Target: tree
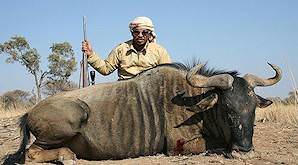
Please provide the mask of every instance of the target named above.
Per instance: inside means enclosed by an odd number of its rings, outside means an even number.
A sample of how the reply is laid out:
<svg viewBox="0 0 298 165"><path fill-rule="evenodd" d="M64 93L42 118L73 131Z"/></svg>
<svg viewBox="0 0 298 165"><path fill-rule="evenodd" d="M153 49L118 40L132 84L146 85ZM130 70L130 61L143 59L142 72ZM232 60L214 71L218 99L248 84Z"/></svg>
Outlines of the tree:
<svg viewBox="0 0 298 165"><path fill-rule="evenodd" d="M48 57L49 63L48 69L45 71L41 70L40 65L41 64L40 60L40 56L35 48L31 48L27 40L24 37L16 36L11 38L9 41L0 44L0 54L6 54L9 56L6 60L7 63L11 63L18 62L25 67L28 72L34 76L36 90L37 102L41 101L41 89L45 86L50 83L55 84L58 80L60 85L63 81L68 85L70 76L76 69L76 62L74 57L74 53L70 44L66 42L60 43L55 43L50 48L52 52Z"/></svg>
<svg viewBox="0 0 298 165"><path fill-rule="evenodd" d="M14 91L9 91L5 93L1 96L0 97L1 104L3 108L4 109L6 110L11 109L15 109L19 107L23 107L27 108L33 105L34 105L35 101L35 96L30 94L30 93L25 91L19 90L12 90Z"/></svg>
<svg viewBox="0 0 298 165"><path fill-rule="evenodd" d="M288 97L284 100L289 104L297 104L298 102L298 97L297 99L298 94L298 90L294 91L289 92Z"/></svg>
<svg viewBox="0 0 298 165"><path fill-rule="evenodd" d="M69 79L72 73L76 71L76 64L77 64L75 59L74 52L70 44L66 42L62 42L64 43L54 43L50 48L52 53L48 56L49 66L49 75L44 87L44 91L43 93L47 95L53 95L60 92L65 91L73 90L73 89L77 88L77 86L73 81L72 83Z"/></svg>
<svg viewBox="0 0 298 165"><path fill-rule="evenodd" d="M74 89L77 89L78 87L79 86L75 83L71 81L59 80L51 80L49 79L44 87L43 93L46 95L50 96L63 91L70 91Z"/></svg>
<svg viewBox="0 0 298 165"><path fill-rule="evenodd" d="M41 86L44 79L48 73L49 72L43 72L40 68L40 56L36 49L34 48L30 48L30 46L26 39L24 37L16 36L14 37L13 37L8 41L3 44L0 44L0 54L8 54L9 56L6 60L7 63L11 63L18 62L25 67L28 72L34 76L35 83L37 94L37 101L41 101Z"/></svg>

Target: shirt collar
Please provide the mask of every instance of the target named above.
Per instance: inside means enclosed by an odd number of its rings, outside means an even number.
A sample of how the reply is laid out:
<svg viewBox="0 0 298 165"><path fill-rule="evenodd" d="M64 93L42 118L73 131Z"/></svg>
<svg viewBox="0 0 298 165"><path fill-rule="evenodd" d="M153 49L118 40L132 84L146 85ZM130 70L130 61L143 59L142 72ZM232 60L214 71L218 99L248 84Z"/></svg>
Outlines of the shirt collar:
<svg viewBox="0 0 298 165"><path fill-rule="evenodd" d="M134 51L135 53L139 53L138 52L133 46L133 42L131 39L128 43L128 50L130 51ZM147 50L150 43L148 40L144 47L140 52L144 55L145 55Z"/></svg>

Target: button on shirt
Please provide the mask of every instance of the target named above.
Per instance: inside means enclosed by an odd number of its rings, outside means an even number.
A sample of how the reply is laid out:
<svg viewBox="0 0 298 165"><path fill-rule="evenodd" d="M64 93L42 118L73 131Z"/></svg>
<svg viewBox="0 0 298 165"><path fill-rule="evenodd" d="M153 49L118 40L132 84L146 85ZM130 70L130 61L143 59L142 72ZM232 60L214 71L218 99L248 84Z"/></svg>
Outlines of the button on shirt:
<svg viewBox="0 0 298 165"><path fill-rule="evenodd" d="M149 42L145 45L144 49L140 51L135 50L132 44L132 40L122 43L113 49L106 60L102 60L95 52L91 54L88 58L88 63L96 70L103 75L107 75L111 73L118 68L118 76L120 80L131 78L143 71L156 66L157 65L171 62L170 57L166 50L158 44Z"/></svg>

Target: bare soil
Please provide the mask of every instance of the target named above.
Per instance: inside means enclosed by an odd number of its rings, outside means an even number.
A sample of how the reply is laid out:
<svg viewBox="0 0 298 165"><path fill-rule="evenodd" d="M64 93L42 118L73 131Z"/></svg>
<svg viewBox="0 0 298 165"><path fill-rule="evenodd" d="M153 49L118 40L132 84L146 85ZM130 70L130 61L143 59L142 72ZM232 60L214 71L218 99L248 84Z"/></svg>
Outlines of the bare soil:
<svg viewBox="0 0 298 165"><path fill-rule="evenodd" d="M97 165L101 164L105 165L116 164L123 164L127 165L136 164L174 164L180 165L189 164L208 164L212 165L233 164L245 165L248 164L286 164L298 164L298 127L278 123L268 122L263 123L257 122L255 128L254 141L255 151L249 154L243 155L238 158L230 159L225 158L223 155L209 154L194 155L180 156L167 156L163 155L149 156L130 159L118 160L94 161L78 160L77 164L82 165ZM0 158L4 158L7 153L11 153L17 150L20 140L20 136L17 121L17 116L12 118L6 118L0 119Z"/></svg>

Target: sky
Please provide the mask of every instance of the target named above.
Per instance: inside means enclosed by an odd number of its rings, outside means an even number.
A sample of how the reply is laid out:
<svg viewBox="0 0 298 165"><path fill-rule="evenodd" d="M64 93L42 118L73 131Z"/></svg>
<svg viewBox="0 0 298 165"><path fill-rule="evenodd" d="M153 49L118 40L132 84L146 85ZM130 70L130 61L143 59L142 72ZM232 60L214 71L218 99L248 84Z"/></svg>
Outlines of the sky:
<svg viewBox="0 0 298 165"><path fill-rule="evenodd" d="M137 0L122 1L110 0L30 0L23 1L14 0L1 0L0 13L1 20L0 27L0 44L17 35L25 37L33 48L36 48L41 56L42 69L47 70L47 57L50 53L50 46L54 43L68 42L72 45L75 52L77 61L81 61L81 42L83 38L82 19L85 15L87 19L87 37L96 52L100 54L102 58L106 58L111 50L120 43L131 39L131 35L128 29L129 22L138 16L149 16L153 21L157 35L157 42L168 50L173 62L184 62L196 58L203 62L208 62L208 66L219 69L236 70L240 72L240 76L250 73L266 78L274 76L274 71L269 67L268 62L278 65L283 70L283 78L278 84L270 87L257 87L255 92L266 97L286 97L293 88L293 79L298 82L298 0L249 0L245 1L233 0L184 0L153 0L149 1ZM9 64L5 63L6 55L0 55L0 94L15 89L30 91L34 88L34 79L19 63ZM108 82L117 80L117 72L107 76L96 75L96 83ZM71 77L72 81L79 82L79 64L78 69Z"/></svg>

